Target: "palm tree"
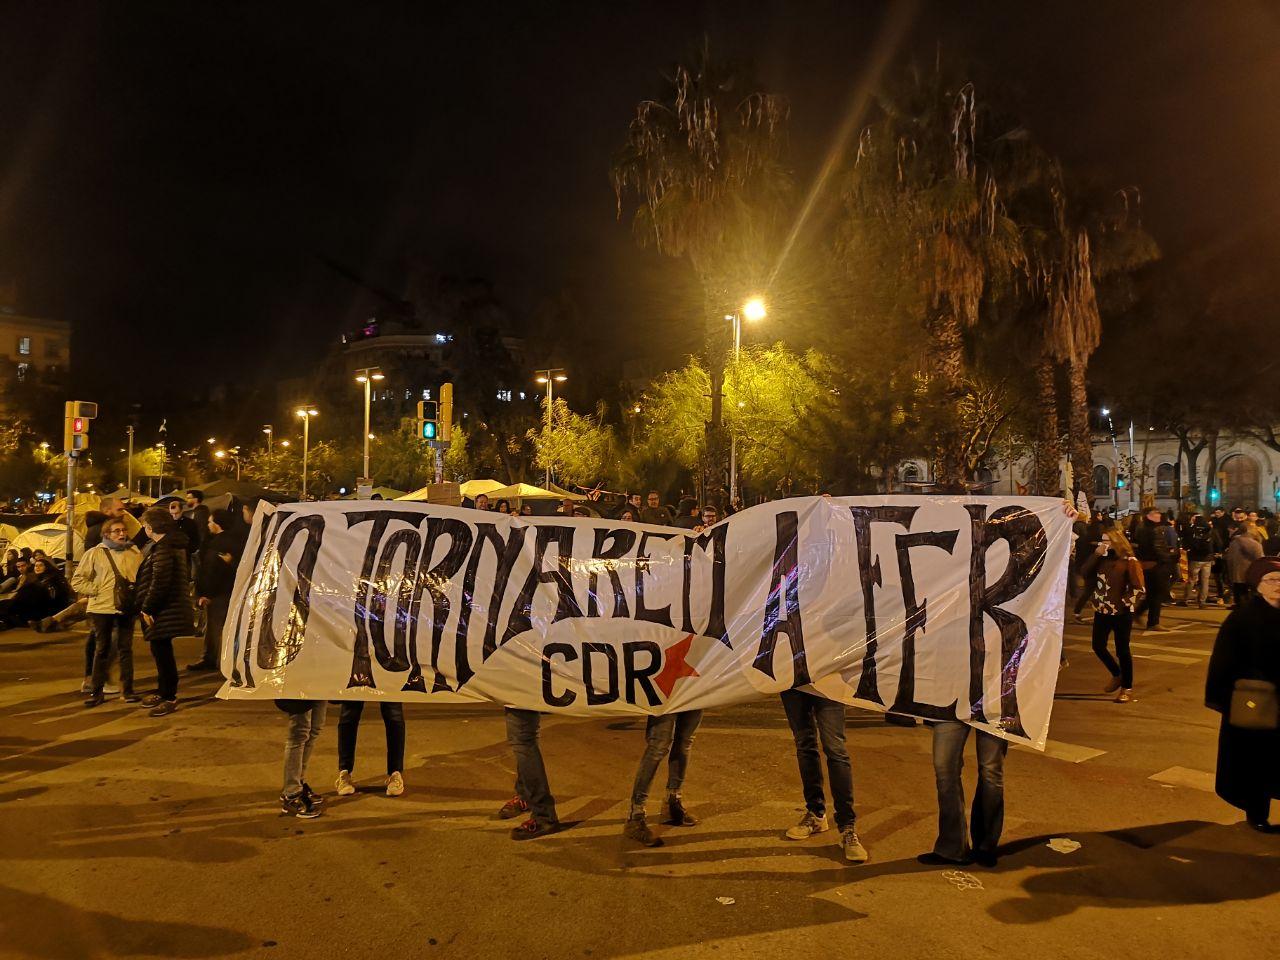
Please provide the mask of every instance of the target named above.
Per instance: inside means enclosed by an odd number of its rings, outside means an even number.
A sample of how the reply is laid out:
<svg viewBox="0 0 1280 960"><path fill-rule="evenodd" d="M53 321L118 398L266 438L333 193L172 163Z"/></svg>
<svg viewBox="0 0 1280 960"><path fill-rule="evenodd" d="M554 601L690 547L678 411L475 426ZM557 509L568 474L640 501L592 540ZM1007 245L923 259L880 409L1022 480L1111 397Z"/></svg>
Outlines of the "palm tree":
<svg viewBox="0 0 1280 960"><path fill-rule="evenodd" d="M985 299L1005 294L1027 265L1020 232L1002 202L995 169L987 162L991 141L980 113L973 84L949 81L940 68L925 76L916 71L900 96L883 97L881 120L864 129L846 196L849 218L841 248L852 269L878 271L894 289L887 295L895 307L922 322L928 335L925 369L939 384L944 409L935 442L939 481L947 488L961 488L968 480L957 412L965 393L966 332L977 323Z"/></svg>
<svg viewBox="0 0 1280 960"><path fill-rule="evenodd" d="M707 435L705 492L713 497L723 485L722 392L729 337L724 317L737 311L748 297L758 292L768 274L792 179L782 160L789 106L783 97L764 91L745 68L713 61L705 43L692 65L678 64L659 98L640 101L611 172L620 219L629 214L637 242L689 263L701 284L707 360L711 379L711 415Z"/></svg>

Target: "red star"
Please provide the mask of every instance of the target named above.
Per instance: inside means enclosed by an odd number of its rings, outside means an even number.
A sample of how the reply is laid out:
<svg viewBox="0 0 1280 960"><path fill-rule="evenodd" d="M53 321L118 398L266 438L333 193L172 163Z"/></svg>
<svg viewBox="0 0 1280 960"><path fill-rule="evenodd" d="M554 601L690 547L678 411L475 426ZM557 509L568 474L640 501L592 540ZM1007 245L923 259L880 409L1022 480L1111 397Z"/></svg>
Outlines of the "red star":
<svg viewBox="0 0 1280 960"><path fill-rule="evenodd" d="M693 634L688 634L682 640L665 649L666 659L662 669L654 678L654 682L665 698L669 698L677 680L686 677L698 677L699 674L694 667L687 663L686 659L693 640Z"/></svg>

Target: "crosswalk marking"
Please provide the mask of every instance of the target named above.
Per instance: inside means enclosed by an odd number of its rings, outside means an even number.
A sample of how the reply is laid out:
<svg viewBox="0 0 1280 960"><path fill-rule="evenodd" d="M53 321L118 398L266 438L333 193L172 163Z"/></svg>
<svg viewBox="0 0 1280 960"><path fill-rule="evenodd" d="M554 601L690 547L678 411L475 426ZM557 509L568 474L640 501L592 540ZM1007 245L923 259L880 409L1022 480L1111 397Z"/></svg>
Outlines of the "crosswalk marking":
<svg viewBox="0 0 1280 960"><path fill-rule="evenodd" d="M1179 766L1174 766L1149 776L1150 780L1174 786L1181 786L1208 792L1215 792L1215 775L1212 773Z"/></svg>
<svg viewBox="0 0 1280 960"><path fill-rule="evenodd" d="M1042 755L1072 763L1081 763L1103 755L1108 751L1090 747L1052 740L1048 740ZM1013 749L1038 754L1042 753L1028 745L1017 743L1011 743Z"/></svg>

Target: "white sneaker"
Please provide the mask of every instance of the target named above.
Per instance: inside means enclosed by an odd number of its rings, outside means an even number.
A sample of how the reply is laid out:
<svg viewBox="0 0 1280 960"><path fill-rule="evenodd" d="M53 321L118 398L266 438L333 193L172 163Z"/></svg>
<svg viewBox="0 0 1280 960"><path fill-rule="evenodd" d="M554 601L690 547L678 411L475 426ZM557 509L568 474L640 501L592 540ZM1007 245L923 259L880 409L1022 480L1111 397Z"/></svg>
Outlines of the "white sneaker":
<svg viewBox="0 0 1280 960"><path fill-rule="evenodd" d="M405 787L404 781L401 773L396 771L386 778L386 795L389 797L399 797L404 793Z"/></svg>
<svg viewBox="0 0 1280 960"><path fill-rule="evenodd" d="M352 795L356 792L356 788L351 779L350 771L345 770L341 770L335 782L336 793L340 796L347 796Z"/></svg>
<svg viewBox="0 0 1280 960"><path fill-rule="evenodd" d="M80 690L81 694L93 693L93 686L91 677L86 676L83 681Z"/></svg>
<svg viewBox="0 0 1280 960"><path fill-rule="evenodd" d="M806 812L798 824L788 829L785 834L786 838L792 840L802 840L818 833L824 832L830 828L826 815L818 816L809 811Z"/></svg>

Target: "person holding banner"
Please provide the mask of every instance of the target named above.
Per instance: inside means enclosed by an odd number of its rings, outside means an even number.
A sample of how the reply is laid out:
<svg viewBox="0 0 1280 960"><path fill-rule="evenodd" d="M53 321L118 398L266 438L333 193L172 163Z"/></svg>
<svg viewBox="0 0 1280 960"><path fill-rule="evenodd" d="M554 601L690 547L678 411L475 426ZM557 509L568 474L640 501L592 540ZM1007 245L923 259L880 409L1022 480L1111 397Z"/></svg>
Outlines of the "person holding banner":
<svg viewBox="0 0 1280 960"><path fill-rule="evenodd" d="M399 797L404 793L405 787L403 776L404 755L406 736L403 703L383 701L379 705L385 731L387 754L385 792L388 797ZM334 785L338 796L348 796L357 792L351 776L354 767L359 725L365 703L361 701L344 701L341 706L338 724L338 757L339 773Z"/></svg>
<svg viewBox="0 0 1280 960"><path fill-rule="evenodd" d="M964 788L962 777L964 748L971 730L969 724L956 720L928 721L932 729L932 749L939 808L939 832L933 851L918 856L916 860L927 865L965 865L975 862L984 867L995 867L1004 818L1003 766L1009 743L1004 739L975 728L979 778L969 821L966 825Z"/></svg>
<svg viewBox="0 0 1280 960"><path fill-rule="evenodd" d="M636 773L631 799L630 815L624 827L624 835L646 847L661 846L663 842L647 825L646 803L653 780L664 756L668 762L667 797L665 803L668 816L664 822L673 826L693 826L699 822L685 810L681 793L694 736L703 716L703 710L694 710L659 716L648 716L646 726L646 748Z"/></svg>
<svg viewBox="0 0 1280 960"><path fill-rule="evenodd" d="M781 700L794 739L806 810L800 821L785 832L788 840L801 840L830 829L826 813L819 742L826 759L827 773L836 823L846 860L856 863L867 862L869 855L856 833L851 765L845 742L846 708L843 704L812 693L792 689L781 692Z"/></svg>
<svg viewBox="0 0 1280 960"><path fill-rule="evenodd" d="M508 738L516 763L515 795L503 805L498 814L500 819L510 819L527 811L532 815L511 831L511 839L519 841L537 838L558 831L560 827L539 744L541 713L531 710L508 707L504 708Z"/></svg>

